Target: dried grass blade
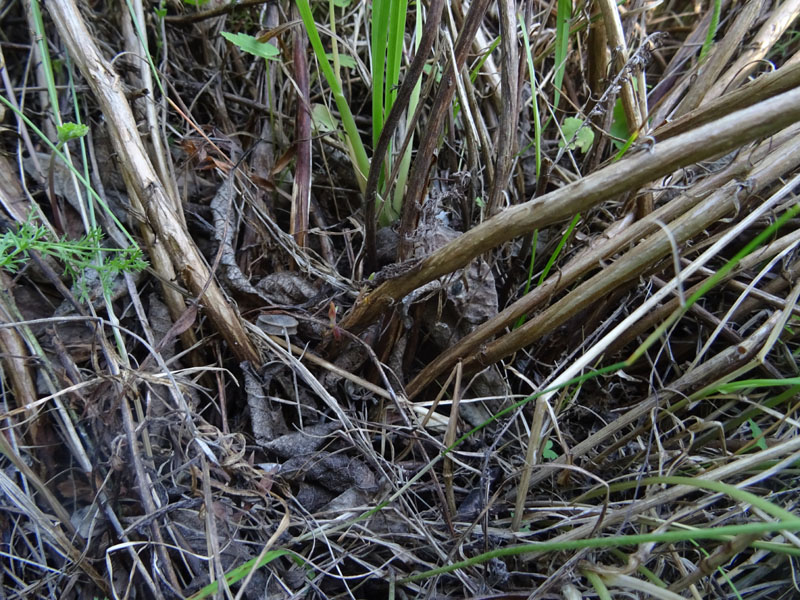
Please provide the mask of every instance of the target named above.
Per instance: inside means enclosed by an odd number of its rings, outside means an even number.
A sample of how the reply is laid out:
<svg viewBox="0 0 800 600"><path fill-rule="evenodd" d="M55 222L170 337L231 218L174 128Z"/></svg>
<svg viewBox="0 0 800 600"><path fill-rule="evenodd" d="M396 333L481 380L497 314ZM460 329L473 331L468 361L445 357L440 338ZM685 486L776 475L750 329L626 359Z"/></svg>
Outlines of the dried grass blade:
<svg viewBox="0 0 800 600"><path fill-rule="evenodd" d="M732 114L654 146L648 150L631 156L546 195L506 210L481 224L442 247L416 265L405 274L382 284L357 303L341 324L345 328L357 333L374 321L393 302L428 282L461 268L474 258L500 244L544 226L556 223L618 194L635 189L680 167L718 155L764 136L772 135L800 118L800 90L793 90Z"/></svg>

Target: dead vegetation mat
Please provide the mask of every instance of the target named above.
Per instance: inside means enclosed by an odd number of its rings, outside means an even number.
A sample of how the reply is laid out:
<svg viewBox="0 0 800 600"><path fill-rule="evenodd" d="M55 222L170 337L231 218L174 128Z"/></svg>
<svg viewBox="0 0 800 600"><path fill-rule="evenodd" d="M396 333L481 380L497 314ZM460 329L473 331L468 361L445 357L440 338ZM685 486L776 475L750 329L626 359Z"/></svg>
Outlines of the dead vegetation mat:
<svg viewBox="0 0 800 600"><path fill-rule="evenodd" d="M354 168L342 114L293 2L127 2L0 2L2 80L0 190L5 267L1 272L0 598L583 598L796 598L799 350L797 177L800 164L800 72L796 1L700 2L429 2L419 7L423 26L415 33L409 5L397 103L381 137L373 130L370 2L314 3L323 48L337 58L343 96L373 161L369 174ZM394 223L379 213L405 138L410 140L409 170ZM256 35L277 50L269 61L245 52L220 33ZM139 246L148 266L104 269L99 262ZM87 257L62 251L94 230L101 231ZM88 125L84 137L58 142L62 121ZM416 77L421 83L417 110L407 109Z"/></svg>

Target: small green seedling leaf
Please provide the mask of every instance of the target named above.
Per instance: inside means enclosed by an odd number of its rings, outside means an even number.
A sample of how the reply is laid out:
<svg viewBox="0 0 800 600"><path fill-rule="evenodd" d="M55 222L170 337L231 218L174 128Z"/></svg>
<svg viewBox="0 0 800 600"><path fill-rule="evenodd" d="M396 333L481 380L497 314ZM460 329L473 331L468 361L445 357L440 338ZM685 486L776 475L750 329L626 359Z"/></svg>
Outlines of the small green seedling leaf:
<svg viewBox="0 0 800 600"><path fill-rule="evenodd" d="M562 130L564 137L559 143L560 148L565 146L565 139L569 144L569 149L572 150L578 149L585 154L594 142L594 133L591 127L585 125L585 122L581 119L573 117L567 117L562 125Z"/></svg>
<svg viewBox="0 0 800 600"><path fill-rule="evenodd" d="M228 32L221 32L222 36L227 40L235 45L244 51L259 57L269 60L276 60L280 54L280 50L275 46L265 42L261 42L256 38L247 34L240 33L236 34Z"/></svg>
<svg viewBox="0 0 800 600"><path fill-rule="evenodd" d="M764 439L762 429L751 419L749 419L748 422L754 439L758 439L756 445L759 449L763 450L767 450L767 445Z"/></svg>
<svg viewBox="0 0 800 600"><path fill-rule="evenodd" d="M357 65L355 59L351 56L344 54L339 54L338 59L340 66L351 69L356 69ZM334 55L331 53L326 53L326 55L330 61L334 61Z"/></svg>
<svg viewBox="0 0 800 600"><path fill-rule="evenodd" d="M325 104L313 104L311 113L313 126L317 133L318 134L324 134L337 131L338 127L338 122Z"/></svg>
<svg viewBox="0 0 800 600"><path fill-rule="evenodd" d="M59 142L63 144L71 140L80 138L86 135L89 129L87 125L70 122L66 122L57 127Z"/></svg>
<svg viewBox="0 0 800 600"><path fill-rule="evenodd" d="M553 450L553 441L548 439L542 453L542 457L547 460L554 460L558 458L558 454Z"/></svg>
<svg viewBox="0 0 800 600"><path fill-rule="evenodd" d="M480 197L476 197L475 199L475 203L478 207L482 209L485 208L486 204L484 200Z"/></svg>

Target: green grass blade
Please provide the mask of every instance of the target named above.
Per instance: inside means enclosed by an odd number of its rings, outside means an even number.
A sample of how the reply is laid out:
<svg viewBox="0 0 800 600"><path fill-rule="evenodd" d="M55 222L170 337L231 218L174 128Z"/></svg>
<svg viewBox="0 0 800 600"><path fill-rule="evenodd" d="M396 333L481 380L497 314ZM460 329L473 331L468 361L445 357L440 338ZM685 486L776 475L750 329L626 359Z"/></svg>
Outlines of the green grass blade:
<svg viewBox="0 0 800 600"><path fill-rule="evenodd" d="M323 47L311 10L308 0L296 0L299 12L314 52L324 76L331 90L335 102L340 113L351 155L359 186L363 194L369 169L369 161L358 131L354 118L343 92L341 85L337 79Z"/></svg>
<svg viewBox="0 0 800 600"><path fill-rule="evenodd" d="M395 222L401 216L406 184L410 167L414 142L413 132L404 155L400 159L400 165L392 198L388 211L384 209L384 215L381 225L388 225ZM418 105L422 87L422 80L419 79L413 89L407 110L406 129L412 127L412 119ZM422 10L420 4L415 3L415 34L416 46L414 50L418 51L419 43L423 33L423 27ZM391 190L386 190L385 196L389 194Z"/></svg>
<svg viewBox="0 0 800 600"><path fill-rule="evenodd" d="M541 141L542 129L539 115L538 104L538 88L528 32L522 14L518 15L522 32L527 65L529 73L531 88L531 102L533 114L534 134L535 166L535 172L536 182L538 183L541 172Z"/></svg>
<svg viewBox="0 0 800 600"><path fill-rule="evenodd" d="M691 540L726 540L731 536L746 534L786 531L795 532L800 530L800 519L794 518L786 521L752 523L714 527L706 529L680 530L657 533L638 534L564 541L544 542L504 547L457 562L410 576L398 581L399 584L406 584L482 564L494 559L531 553L570 551L588 548L607 548L652 543L673 543Z"/></svg>
<svg viewBox="0 0 800 600"><path fill-rule="evenodd" d="M580 212L573 217L573 219L565 232L562 236L556 248L549 258L540 277L537 285L541 286L548 275L554 263L557 259L563 249L563 248L580 219Z"/></svg>
<svg viewBox="0 0 800 600"><path fill-rule="evenodd" d="M407 0L391 0L392 8L389 26L389 36L387 50L387 68L385 100L385 115L390 112L397 94L397 86L399 82L399 76L402 59L402 50L405 33L405 20L408 7Z"/></svg>
<svg viewBox="0 0 800 600"><path fill-rule="evenodd" d="M685 305L675 311L636 349L626 362L634 362L678 319L695 303L707 293L740 263L743 258L750 254L755 250L789 220L797 215L800 211L800 204L794 204L782 215L749 242L698 288L694 294L687 299Z"/></svg>
<svg viewBox="0 0 800 600"><path fill-rule="evenodd" d="M708 31L700 52L699 61L701 62L705 59L709 52L718 29L721 9L721 0L715 0L714 3L712 15Z"/></svg>
<svg viewBox="0 0 800 600"><path fill-rule="evenodd" d="M528 274L526 284L522 295L524 296L528 294L530 290L533 277L533 271L536 254L536 249L538 238L538 229L533 232L532 241L531 254L529 262ZM524 314L517 321L514 326L514 330L520 327L525 323L526 318Z"/></svg>
<svg viewBox="0 0 800 600"><path fill-rule="evenodd" d="M279 557L288 555L301 565L306 563L294 553L284 549L279 549L267 552L256 565L257 558L252 559L233 569L225 575L225 579L228 585L232 585L244 579L248 575L251 570L258 569ZM190 596L188 600L201 600L219 593L220 589L220 585L218 580L204 587L196 593Z"/></svg>
<svg viewBox="0 0 800 600"><path fill-rule="evenodd" d="M573 217L573 219L565 232L562 236L556 248L549 258L537 282L537 286L541 286L564 247L572 232L580 219L580 212ZM535 255L532 249L531 261L529 267L529 276L524 293L527 294L529 290L533 266L533 262ZM515 323L515 328L521 326L525 321L524 315ZM536 236L534 236L534 247L536 242Z"/></svg>
<svg viewBox="0 0 800 600"><path fill-rule="evenodd" d="M384 98L386 67L386 55L389 20L391 9L391 0L374 0L372 7L371 54L372 62L372 107L373 129L372 135L373 146L377 146L379 136L383 127L384 119L386 115Z"/></svg>
<svg viewBox="0 0 800 600"><path fill-rule="evenodd" d="M555 67L554 86L555 90L553 107L553 111L557 110L560 99L561 89L566 68L566 61L568 49L569 37L569 21L571 17L572 9L572 0L558 0L557 11L556 31L555 54Z"/></svg>

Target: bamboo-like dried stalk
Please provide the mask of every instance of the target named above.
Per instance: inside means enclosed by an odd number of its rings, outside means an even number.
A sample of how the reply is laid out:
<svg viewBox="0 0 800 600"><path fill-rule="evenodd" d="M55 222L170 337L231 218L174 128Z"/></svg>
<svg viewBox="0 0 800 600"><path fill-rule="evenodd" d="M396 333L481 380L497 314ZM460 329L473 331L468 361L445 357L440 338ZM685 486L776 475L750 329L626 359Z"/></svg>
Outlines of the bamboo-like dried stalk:
<svg viewBox="0 0 800 600"><path fill-rule="evenodd" d="M357 333L372 323L395 301L428 282L461 268L488 250L514 238L566 219L618 194L634 190L683 166L713 157L764 136L771 135L800 119L800 89L795 89L655 145L553 192L506 210L453 240L417 264L403 275L385 282L358 302L342 322L343 327Z"/></svg>
<svg viewBox="0 0 800 600"><path fill-rule="evenodd" d="M259 361L258 351L247 336L238 314L228 303L194 242L182 225L145 150L131 110L118 76L104 57L100 53L85 25L73 0L56 0L47 5L60 35L70 54L90 86L108 123L113 146L119 157L119 161L132 203L147 216L147 223L156 235L155 243L164 245L175 268L193 294L200 297L211 320L239 360Z"/></svg>

